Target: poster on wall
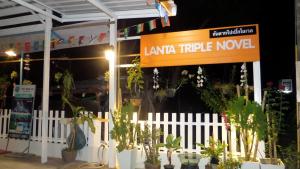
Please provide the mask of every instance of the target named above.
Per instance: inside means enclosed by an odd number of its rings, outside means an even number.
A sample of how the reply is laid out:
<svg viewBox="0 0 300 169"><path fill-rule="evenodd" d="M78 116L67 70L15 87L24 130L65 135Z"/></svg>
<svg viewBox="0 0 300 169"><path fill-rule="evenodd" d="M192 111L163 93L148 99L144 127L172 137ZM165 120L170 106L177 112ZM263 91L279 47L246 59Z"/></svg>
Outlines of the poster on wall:
<svg viewBox="0 0 300 169"><path fill-rule="evenodd" d="M10 138L25 139L29 139L29 138L31 134L31 126L33 110L33 98L18 98L14 97L13 99L12 106L11 114L10 118L9 127L8 137Z"/></svg>

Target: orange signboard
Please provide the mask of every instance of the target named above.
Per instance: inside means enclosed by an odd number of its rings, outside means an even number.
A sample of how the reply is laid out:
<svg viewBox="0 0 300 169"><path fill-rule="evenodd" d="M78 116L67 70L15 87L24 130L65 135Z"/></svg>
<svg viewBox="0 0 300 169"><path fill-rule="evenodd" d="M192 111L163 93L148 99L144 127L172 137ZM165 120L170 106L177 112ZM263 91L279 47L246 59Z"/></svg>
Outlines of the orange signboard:
<svg viewBox="0 0 300 169"><path fill-rule="evenodd" d="M140 48L141 54L141 66L144 67L180 66L187 65L213 64L222 63L251 62L260 60L259 39L259 32L258 25L246 25L230 27L206 29L179 32L145 35L141 36L141 44Z"/></svg>

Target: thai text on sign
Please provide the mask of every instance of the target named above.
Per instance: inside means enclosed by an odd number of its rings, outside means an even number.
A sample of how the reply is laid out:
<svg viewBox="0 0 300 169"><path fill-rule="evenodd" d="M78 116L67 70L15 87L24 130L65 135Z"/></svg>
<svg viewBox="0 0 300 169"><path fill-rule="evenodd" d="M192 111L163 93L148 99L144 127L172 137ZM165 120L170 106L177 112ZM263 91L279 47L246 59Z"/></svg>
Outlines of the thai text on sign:
<svg viewBox="0 0 300 169"><path fill-rule="evenodd" d="M224 63L245 62L256 61L260 59L259 48L258 25L246 25L248 26L230 27L226 28L210 29L197 30L149 35L145 35L141 37L141 67L148 67L171 66L192 65L205 64Z"/></svg>

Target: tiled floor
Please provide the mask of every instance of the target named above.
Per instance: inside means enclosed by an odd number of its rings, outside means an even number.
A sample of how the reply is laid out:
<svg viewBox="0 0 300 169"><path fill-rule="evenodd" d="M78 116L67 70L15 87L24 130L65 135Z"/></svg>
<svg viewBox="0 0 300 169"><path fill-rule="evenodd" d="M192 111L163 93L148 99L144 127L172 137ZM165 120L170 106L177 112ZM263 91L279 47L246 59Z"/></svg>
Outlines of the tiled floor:
<svg viewBox="0 0 300 169"><path fill-rule="evenodd" d="M100 167L96 164L88 164L83 162L79 162L79 161L67 164L65 163L60 159L48 158L48 162L45 164L41 164L40 161L40 157L31 155L24 156L19 154L7 154L3 155L4 154L0 155L0 169L100 169ZM102 167L101 169L107 169L106 167Z"/></svg>
<svg viewBox="0 0 300 169"><path fill-rule="evenodd" d="M55 159L49 158L48 163L44 164L41 164L40 161L40 157L29 155L25 156L18 154L4 154L0 155L0 169L56 169L65 164L59 159Z"/></svg>

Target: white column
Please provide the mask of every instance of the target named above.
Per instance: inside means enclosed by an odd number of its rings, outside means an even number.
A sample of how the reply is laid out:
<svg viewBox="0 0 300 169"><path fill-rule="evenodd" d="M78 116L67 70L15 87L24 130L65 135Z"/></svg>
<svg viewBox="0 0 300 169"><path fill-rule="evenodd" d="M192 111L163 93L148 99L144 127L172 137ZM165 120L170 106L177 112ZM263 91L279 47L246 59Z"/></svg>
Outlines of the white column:
<svg viewBox="0 0 300 169"><path fill-rule="evenodd" d="M50 49L51 33L52 23L52 19L48 17L46 17L45 22L45 28L44 57L43 76L43 86L42 105L42 113L43 111L42 120L42 136L41 163L46 163L47 161L47 147L48 141L47 143L48 135L48 130L47 132L48 127L48 123L47 118L48 120L49 104L49 87L50 67Z"/></svg>
<svg viewBox="0 0 300 169"><path fill-rule="evenodd" d="M296 61L296 86L297 98L297 102L300 103L300 61Z"/></svg>
<svg viewBox="0 0 300 169"><path fill-rule="evenodd" d="M254 101L255 101L260 104L261 104L262 100L261 82L261 76L260 61L255 61L257 62L253 62L253 74L254 92ZM265 145L264 141L260 141L259 143L257 156L259 157L257 158L265 158Z"/></svg>
<svg viewBox="0 0 300 169"><path fill-rule="evenodd" d="M262 99L261 84L261 76L260 61L255 61L257 62L253 62L253 76L254 80L253 78L254 88L254 101L258 102L257 103L261 104Z"/></svg>
<svg viewBox="0 0 300 169"><path fill-rule="evenodd" d="M117 53L117 19L111 19L110 22L110 45L114 47L113 49L115 54L114 57L110 58L109 63L109 111L112 112L114 111L116 107L117 89L117 81L116 58L118 54ZM116 166L116 144L115 140L112 139L110 133L109 135L109 150L108 154L109 160L108 168L115 168ZM110 112L109 114L109 134L113 127L113 124L111 114Z"/></svg>

